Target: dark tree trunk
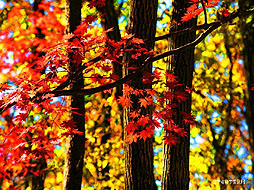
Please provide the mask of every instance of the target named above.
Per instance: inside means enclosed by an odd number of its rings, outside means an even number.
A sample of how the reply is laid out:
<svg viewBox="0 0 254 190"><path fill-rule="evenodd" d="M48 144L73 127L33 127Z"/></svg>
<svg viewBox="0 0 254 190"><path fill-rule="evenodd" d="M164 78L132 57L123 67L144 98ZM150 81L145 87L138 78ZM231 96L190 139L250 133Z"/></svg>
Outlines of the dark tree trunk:
<svg viewBox="0 0 254 190"><path fill-rule="evenodd" d="M69 100L68 104L69 103L71 108L77 108L76 112L82 115L73 114L75 113L70 113L70 119L73 119L76 124L78 131L83 132L83 135L77 135L77 134L69 136L67 142L67 153L65 163L65 165L63 189L70 190L76 190L81 189L82 176L83 170L85 146L85 130L84 126L85 122L84 117L85 110L84 109L84 96L77 95L73 95ZM82 0L66 0L66 14L67 20L66 33L73 33L78 25L80 24L81 20L81 12ZM84 86L84 82L82 74L82 71L79 75L74 77L78 79L72 83L71 89L82 89ZM69 52L69 77L74 78L72 75L78 68L77 64L72 62L71 57L73 56Z"/></svg>
<svg viewBox="0 0 254 190"><path fill-rule="evenodd" d="M107 4L103 7L99 7L97 8L98 10L101 14L102 15L101 20L102 25L105 31L106 30L113 28L113 31L109 32L107 32L107 36L108 38L117 42L118 41L121 39L121 36L118 23L118 16L115 9L114 4L114 0L107 0L106 3ZM114 62L113 63L113 73L121 78L122 78L122 65L118 63ZM122 91L124 86L120 85L116 87L116 91L115 96L117 100L123 93ZM123 125L123 109L120 104L118 107L119 109L119 113L120 117L121 125ZM108 93L104 93L102 92L103 97L107 99ZM122 62L122 58L117 61Z"/></svg>
<svg viewBox="0 0 254 190"><path fill-rule="evenodd" d="M153 161L153 139L147 139L144 143L143 139L136 142L138 143L126 144L125 149L125 190L153 190L157 189L155 182L153 170L154 170ZM133 34L138 38L146 39L150 40L155 37L157 13L158 0L145 0L141 1L133 0L130 3L130 15L128 29L128 33ZM142 75L132 80L131 85L135 88L142 89L151 88L151 85L144 85L142 82ZM128 55L125 57L125 61L128 65L133 64L133 66L140 66L144 61L145 57L143 57L137 61L130 61L130 57ZM124 126L128 125L129 118L128 114L130 110L124 109ZM139 98L133 95L131 99L133 103L133 108L137 107ZM153 49L155 43L148 43L150 44L145 44L146 48ZM149 65L146 69L151 72L152 66L153 65ZM152 112L148 109L144 110L143 114ZM129 71L124 70L124 74L128 74Z"/></svg>
<svg viewBox="0 0 254 190"><path fill-rule="evenodd" d="M246 114L246 121L248 125L249 137L250 145L252 153L252 161L254 161L253 157L254 153L254 90L251 90L252 87L254 87L254 26L254 21L253 17L250 22L246 23L246 18L244 13L246 10L254 7L254 5L253 1L249 0L244 1L242 0L240 3L241 14L242 16L241 29L244 47L243 50L245 75L247 84L247 91L245 96ZM254 175L254 171L252 166L252 172Z"/></svg>
<svg viewBox="0 0 254 190"><path fill-rule="evenodd" d="M188 99L184 102L181 103L177 109L177 114L173 117L174 121L179 127L184 128L188 136L183 138L179 138L179 141L176 146L169 147L168 145L164 145L163 164L162 189L167 190L187 190L189 187L189 157L190 135L190 126L185 124L184 124L182 116L180 113L182 111L187 112L191 112L191 95L188 95ZM192 83L194 67L194 48L192 48L175 55L170 56L170 61L168 66L168 70L174 73L178 77L179 83L186 85L191 88L192 87ZM173 3L173 13L171 22L172 24L171 32L191 27L196 25L196 19L192 19L191 21L187 22L181 23L181 18L184 14L188 5L185 0L174 0ZM170 48L173 49L188 43L194 40L196 35L195 32L186 34L180 35L169 40ZM177 24L182 23L179 25Z"/></svg>
<svg viewBox="0 0 254 190"><path fill-rule="evenodd" d="M103 7L99 7L98 9L101 14L102 14L101 21L103 28L106 30L113 28L113 31L107 33L108 38L115 41L119 41L121 39L119 27L118 22L118 16L115 10L114 4L114 0L107 0L106 3L107 4ZM117 76L122 77L122 65L115 63L113 63L114 69L114 74L119 75ZM117 87L117 93L115 94L120 95L122 92L122 88Z"/></svg>

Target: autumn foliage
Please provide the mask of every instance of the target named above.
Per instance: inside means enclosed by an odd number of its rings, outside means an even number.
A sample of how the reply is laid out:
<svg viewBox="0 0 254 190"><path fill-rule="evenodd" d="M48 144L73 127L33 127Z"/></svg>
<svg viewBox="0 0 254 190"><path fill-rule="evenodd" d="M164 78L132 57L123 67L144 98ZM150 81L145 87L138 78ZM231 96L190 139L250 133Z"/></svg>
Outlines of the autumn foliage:
<svg viewBox="0 0 254 190"><path fill-rule="evenodd" d="M67 117L69 112L78 113L66 104L67 97L76 94L83 95L92 102L85 105L86 111L85 117L88 136L86 144L92 152L92 146L99 149L103 137L92 131L101 131L121 136L120 126L111 121L117 120L117 104L129 109L129 116L131 120L125 129L127 135L125 139L125 143L134 143L140 140L145 140L154 136L154 131L163 128L165 132L163 138L164 142L169 145L176 145L179 139L189 135L173 121L172 117L177 114L175 110L187 97L193 90L178 82L178 77L158 65L153 65L153 72L143 71L147 65L168 56L167 54L157 54L153 50L144 48L147 39L140 39L131 34L125 34L118 43L108 38L106 34L112 30L104 31L95 24L100 19L100 15L96 14L90 15L86 14L81 24L73 34L64 34L63 9L62 5L56 2L42 1L39 5L39 11L33 11L31 5L26 1L19 2L14 1L12 6L8 3L3 10L8 20L3 21L0 33L0 57L2 61L0 69L6 71L5 75L1 77L0 94L1 111L3 120L1 130L0 160L0 184L4 180L12 180L17 181L22 180L30 174L39 176L41 171L37 169L36 160L44 159L51 163L55 158L56 146L64 146L65 138L72 134L81 134L75 127L75 122ZM206 1L191 0L191 4L181 21L185 22L201 14L208 8L212 8L217 5L219 1L210 0ZM92 162L99 154L95 153L87 158L87 166L91 175L98 175L109 165L109 161L102 160L100 164L101 170L97 171ZM102 127L104 121L99 116L102 111L102 105L111 105L114 112L110 112L110 129L106 129ZM141 67L126 65L122 58L127 54L133 60L138 60L144 56L148 57ZM121 78L113 73L113 62L122 65L131 73ZM137 78L142 78L142 83L153 85L152 89L136 89L130 84ZM73 82L77 81L81 72L85 80L85 89L69 89ZM191 113L182 112L184 124L196 124ZM93 1L86 2L86 7L92 8L105 6L105 1ZM123 85L123 95L117 98L114 97L114 87ZM80 68L70 75L68 68L70 60ZM120 150L122 144L114 145L113 140L109 145L105 145L105 149L110 150L114 146ZM226 9L222 9L221 14L229 19L233 15ZM152 114L146 116L143 111L148 108L152 109ZM109 93L110 98L103 99L100 92ZM132 98L138 99L138 105L133 106ZM16 184L14 183L8 187L14 189ZM94 118L97 122L92 124ZM115 153L110 153L113 158ZM85 179L89 182L89 176ZM117 163L112 159L112 163ZM91 144L92 140L95 144Z"/></svg>

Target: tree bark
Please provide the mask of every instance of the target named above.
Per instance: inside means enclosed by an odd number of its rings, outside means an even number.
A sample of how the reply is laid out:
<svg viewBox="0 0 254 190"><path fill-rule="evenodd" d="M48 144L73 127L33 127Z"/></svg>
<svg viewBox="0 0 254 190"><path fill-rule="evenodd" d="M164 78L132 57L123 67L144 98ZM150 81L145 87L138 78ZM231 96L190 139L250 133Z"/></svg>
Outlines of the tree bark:
<svg viewBox="0 0 254 190"><path fill-rule="evenodd" d="M168 145L164 145L163 160L163 168L162 185L162 189L167 190L185 190L189 189L189 157L190 135L190 126L184 123L182 115L180 114L182 111L187 112L191 112L191 95L188 95L188 99L180 104L176 112L176 116L173 117L174 122L181 128L184 128L187 133L187 137L179 138L179 142L175 146L169 147ZM191 88L192 87L192 83L194 67L194 48L191 48L179 54L171 55L168 67L168 71L173 72L178 78L180 84L183 84ZM189 5L186 0L174 0L173 3L173 13L171 22L172 24L171 32L191 27L196 25L196 19L193 19L190 21L182 23L181 19ZM177 48L194 40L196 35L195 32L190 32L192 33L183 34L173 38L169 40L171 50L172 49Z"/></svg>
<svg viewBox="0 0 254 190"><path fill-rule="evenodd" d="M84 115L85 111L84 106L84 96L76 95L70 96L69 103L71 108L75 108L78 110L74 110L80 114L80 115L75 114L70 111L70 119L73 119L74 122L76 122L76 127L78 131L83 132L83 135L77 135L77 134L69 136L67 142L67 153L65 163L64 180L63 185L63 189L70 190L76 190L81 189L82 177L84 160L85 144L85 130L84 126L85 124ZM80 25L81 19L81 12L82 0L66 0L66 13L67 21L66 26L66 33L73 33L78 25ZM71 89L82 89L84 86L84 82L83 77L81 72L78 77L76 75L77 80L72 83ZM69 67L68 65L69 73L69 77L73 79L73 73L78 69L79 69L76 63L72 61L72 56L69 52Z"/></svg>
<svg viewBox="0 0 254 190"><path fill-rule="evenodd" d="M147 139L146 141L138 140L137 143L127 144L125 146L125 190L153 190L157 189L154 178L154 174L153 172L154 168L153 163L153 139ZM154 39L156 30L157 12L158 0L145 0L141 1L133 0L130 3L130 15L128 29L128 33L133 34L138 38L146 39L150 40ZM131 86L135 88L142 89L151 88L151 85L144 85L142 82L142 76L139 76L131 82ZM136 61L130 60L130 56L127 55L124 62L129 65L131 64L138 67L145 61L145 56ZM128 114L130 110L125 108L123 117L124 119L124 126L126 127L130 119ZM137 108L139 99L133 95L131 99L133 103L133 109ZM145 44L146 49L153 49L154 42ZM144 110L143 114L147 113L147 114L151 113L150 108L146 109L148 110ZM151 72L152 70L152 65L150 64L146 69ZM132 71L124 70L124 75L129 73Z"/></svg>
<svg viewBox="0 0 254 190"><path fill-rule="evenodd" d="M118 16L116 12L114 4L114 0L108 0L105 2L105 6L101 7L97 7L97 8L101 15L101 23L105 31L110 29L113 28L113 31L107 32L106 34L109 39L118 42L121 38L118 22ZM104 115L103 129L110 127L110 121L111 113L110 115L111 107L110 105L105 106L104 104L102 111L103 116ZM113 73L119 77L120 78L122 78L122 65L116 62L113 62ZM110 165L108 165L104 168L103 168L100 174L103 176L103 180L107 181L110 180L110 175L108 175L110 169ZM116 87L115 98L118 99L120 95L121 97L123 92L122 93L123 88L122 85L120 85ZM118 115L119 113L122 129L123 132L123 110L121 105L118 105ZM101 142L102 144L106 144L111 137L113 133L109 132L103 136L103 140ZM102 92L102 98L107 99L112 94ZM109 147L106 152L112 151L112 147ZM102 189L108 189L111 187L105 187ZM117 61L122 62L122 58Z"/></svg>
<svg viewBox="0 0 254 190"><path fill-rule="evenodd" d="M254 7L254 5L253 1L249 0L245 1L240 1L241 17L242 15L241 30L242 36L244 48L243 47L244 67L245 74L247 85L247 91L245 95L246 115L246 121L248 125L249 139L252 155L252 162L254 162L253 156L254 154L254 90L251 90L252 87L254 87L254 53L253 55L254 49L254 19L247 23L246 20L247 19L244 13L246 10ZM252 174L254 174L254 171L252 166Z"/></svg>
<svg viewBox="0 0 254 190"><path fill-rule="evenodd" d="M105 31L106 30L113 28L113 31L107 33L107 37L112 40L116 41L116 42L120 40L121 38L118 22L118 18L117 14L115 10L114 4L114 0L107 0L106 3L107 4L103 7L99 7L97 8L101 14L102 15L101 20L102 25ZM117 63L113 63L114 74L118 75L121 79L122 75L122 65L121 65ZM122 94L122 88L117 87L117 91L116 94L117 96Z"/></svg>

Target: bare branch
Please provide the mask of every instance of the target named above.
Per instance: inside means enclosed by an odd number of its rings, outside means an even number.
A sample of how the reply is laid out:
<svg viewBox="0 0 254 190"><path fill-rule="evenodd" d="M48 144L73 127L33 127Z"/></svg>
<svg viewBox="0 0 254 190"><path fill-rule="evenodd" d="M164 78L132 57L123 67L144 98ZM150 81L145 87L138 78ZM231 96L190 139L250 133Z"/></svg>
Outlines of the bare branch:
<svg viewBox="0 0 254 190"><path fill-rule="evenodd" d="M205 20L205 24L207 24L207 14L205 5L203 0L200 0L203 8Z"/></svg>

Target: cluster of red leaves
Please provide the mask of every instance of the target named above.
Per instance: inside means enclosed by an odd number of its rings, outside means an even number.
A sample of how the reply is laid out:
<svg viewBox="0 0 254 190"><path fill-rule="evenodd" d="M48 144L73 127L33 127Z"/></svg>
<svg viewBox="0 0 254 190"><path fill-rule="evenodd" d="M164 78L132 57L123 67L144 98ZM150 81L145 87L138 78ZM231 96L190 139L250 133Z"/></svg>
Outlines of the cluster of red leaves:
<svg viewBox="0 0 254 190"><path fill-rule="evenodd" d="M14 36L9 35L10 31L16 29L11 27L2 32L1 43L5 43L7 51L1 51L1 59L7 56L8 51L15 51L14 62L11 64L7 63L5 67L11 69L15 74L8 80L15 85L2 84L0 88L1 92L1 110L10 107L15 107L14 110L7 109L2 115L7 122L5 127L0 129L3 138L5 139L0 148L1 159L1 163L6 163L4 167L0 167L0 174L6 176L24 176L29 171L17 171L12 168L13 164L21 163L22 168L34 167L31 160L42 158L49 158L53 156L54 145L59 143L59 135L61 134L60 138L72 134L80 134L75 128L75 123L71 120L67 120L61 117L65 113L72 111L64 102L53 102L52 96L54 96L51 92L57 89L63 90L77 80L76 76L80 76L79 73L83 73L85 77L90 79L91 84L86 84L86 88L96 87L117 81L120 78L112 73L112 62L125 65L118 60L127 52L130 57L135 60L143 56L149 56L154 53L148 50L143 47L144 41L131 35L127 35L117 42L108 39L104 33L98 34L94 30L94 34L88 33L94 27L90 24L97 18L94 16L88 16L77 29L74 34L68 35L63 35L64 28L57 19L55 13L62 11L56 8L54 15L50 10L51 7L49 2L45 2L39 7L48 13L43 16L39 11L28 13L26 20L31 25L26 29L19 29L19 34ZM135 142L139 139L145 140L153 135L155 127L160 128L164 122L164 127L166 134L164 138L166 143L170 145L176 144L178 138L185 136L184 129L180 128L174 123L173 118L176 113L177 104L187 99L186 93L177 88L184 85L179 84L173 74L167 73L165 85L167 89L164 93L160 93L153 89L135 89L131 86L125 85L124 94L118 101L124 107L129 108L129 114L132 119L126 128L128 134L125 141L130 143ZM158 67L151 73L144 71L142 81L146 84L158 84L162 79L162 74ZM193 123L193 118L187 113L183 113L183 119L185 123ZM90 1L90 6L96 6L103 5L106 1ZM131 97L135 96L139 98L138 106L133 107ZM15 16L19 15L20 11L23 7L15 7L11 13ZM70 71L68 65L70 61L73 65L80 66L74 71ZM40 31L45 36L45 40L34 35ZM26 66L23 70L16 73L14 69L20 66ZM144 114L144 112L149 107L153 108L153 113ZM128 67L129 70L135 70L141 73L140 68L132 67ZM36 48L36 53L31 53L31 48ZM38 114L40 119L36 120L33 118ZM10 115L15 112L15 114L11 119ZM59 131L54 129L59 127ZM48 130L51 126L52 130Z"/></svg>
<svg viewBox="0 0 254 190"><path fill-rule="evenodd" d="M32 164L31 160L43 158L50 159L53 155L54 145L60 143L57 139L72 134L79 134L75 127L75 122L61 117L66 113L73 111L62 102L53 102L52 98L54 95L50 93L57 88L61 90L65 89L77 79L78 73L83 72L85 77L91 78L92 83L86 87L99 86L116 81L118 78L112 74L112 62L118 62L117 58L123 56L124 52L130 53L132 57L136 59L143 54L149 55L153 52L150 52L140 46L143 41L135 38L131 35L126 36L117 43L108 39L105 34L95 35L88 32L94 27L90 24L97 18L94 16L88 16L77 29L74 34L68 35L63 35L63 26L57 28L61 28L60 32L55 29L51 30L52 34L47 30L53 25L58 26L60 24L49 10L50 5L47 2L40 7L49 13L47 15L43 15L39 12L29 14L26 21L32 23L26 32L20 29L23 40L16 40L19 36L8 37L9 29L3 35L7 38L3 38L1 42L5 44L8 51L15 51L15 56L19 55L14 63L5 67L13 69L14 77L10 78L11 86L6 83L1 85L1 110L12 106L1 115L6 117L7 122L4 128L1 128L2 138L5 139L1 146L0 152L1 156L1 163L6 163L4 167L0 167L0 173L7 178L13 176L25 176L28 171L15 171L12 166L14 162L20 164L22 168L31 168ZM37 31L36 27L42 26L41 31L50 41L39 38L35 36L29 37ZM72 64L82 67L70 74L68 66L70 60ZM20 72L15 72L15 67L24 66L25 62L25 66ZM51 16L47 26L44 20L48 16ZM31 53L31 47L36 47L36 53ZM37 115L41 119L29 121L33 118ZM128 41L129 46L123 48ZM51 36L57 36L57 38L51 38ZM53 130L48 130L50 126ZM11 46L8 45L10 40ZM59 130L55 130L56 126ZM12 118L9 117L14 114Z"/></svg>
<svg viewBox="0 0 254 190"><path fill-rule="evenodd" d="M2 120L2 124L0 130L1 135L0 156L0 179L21 180L23 176L33 173L38 176L36 170L37 165L33 163L38 159L43 158L47 159L53 157L54 144L58 144L58 131L52 131L46 132L47 128L57 123L55 120L45 115L48 113L55 114L57 110L61 112L67 110L59 103L53 103L51 99L52 95L45 95L40 98L45 100L40 105L37 101L39 100L29 101L34 97L37 92L50 89L50 85L47 81L53 76L47 75L48 80L42 78L43 73L39 72L40 64L44 62L40 59L43 54L41 50L62 39L65 27L61 24L57 18L57 14L63 14L61 9L56 7L51 7L51 2L43 1L39 6L39 10L35 12L29 4L27 0L19 4L13 1L13 7L7 5L5 9L8 10L8 23L5 23L0 33L1 37L0 42L5 47L0 50L0 58L3 62L1 64L0 69L7 71L6 76L8 80L0 86L1 96L0 94L1 109L5 109L7 106L16 103L15 107L8 109L1 114ZM39 119L35 122L34 118L36 115ZM52 65L51 71L55 67L57 67ZM46 14L42 14L43 10ZM14 187L9 188L14 189Z"/></svg>
<svg viewBox="0 0 254 190"><path fill-rule="evenodd" d="M105 6L106 0L98 0L100 1L96 0L90 0L88 5L90 8L97 7L101 7Z"/></svg>
<svg viewBox="0 0 254 190"><path fill-rule="evenodd" d="M203 6L201 6L201 1L203 1L205 5L205 8L210 8L216 6L219 2L219 0L189 0L193 2L193 4L187 8L187 10L185 14L182 18L181 21L184 22L192 19L201 14L204 10L203 11Z"/></svg>
<svg viewBox="0 0 254 190"><path fill-rule="evenodd" d="M124 95L119 98L118 101L123 107L127 107L129 111L129 115L130 119L126 128L127 134L125 141L129 143L135 142L139 139L145 140L152 137L154 133L154 129L163 127L166 132L164 138L166 144L170 145L174 145L178 142L178 138L186 136L185 128L180 128L174 121L173 117L176 115L176 111L180 103L187 99L187 94L190 90L189 89L183 90L182 85L178 83L175 76L171 73L166 73L167 81L165 84L167 90L162 93L157 92L155 89L136 89L128 85L125 85L124 90ZM162 81L162 72L158 72L159 68L156 68L154 73L150 73L149 79L149 83L156 84ZM183 112L181 114L185 125L194 123L194 119L189 113ZM138 105L133 106L132 98L139 99ZM150 107L149 109L153 109L153 113L146 112L146 115L143 109L146 109ZM149 75L143 75L143 81L147 82L146 76Z"/></svg>

